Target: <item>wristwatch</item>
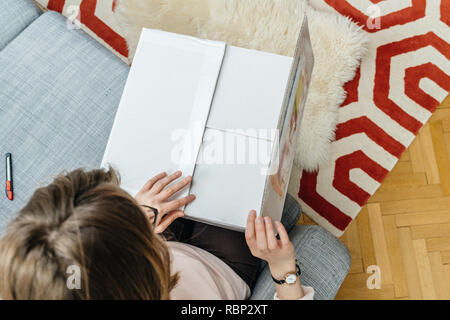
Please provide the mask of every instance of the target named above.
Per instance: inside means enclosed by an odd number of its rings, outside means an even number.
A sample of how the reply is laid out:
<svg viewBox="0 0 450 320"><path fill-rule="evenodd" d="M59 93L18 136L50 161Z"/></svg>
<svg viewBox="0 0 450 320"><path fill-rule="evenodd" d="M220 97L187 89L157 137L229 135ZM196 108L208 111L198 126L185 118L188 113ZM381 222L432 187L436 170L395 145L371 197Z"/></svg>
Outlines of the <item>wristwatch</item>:
<svg viewBox="0 0 450 320"><path fill-rule="evenodd" d="M272 278L274 282L280 285L286 284L291 285L296 283L298 279L301 274L301 271L298 265L297 261L296 260L296 271L286 273L283 279L280 280L276 279L272 276Z"/></svg>

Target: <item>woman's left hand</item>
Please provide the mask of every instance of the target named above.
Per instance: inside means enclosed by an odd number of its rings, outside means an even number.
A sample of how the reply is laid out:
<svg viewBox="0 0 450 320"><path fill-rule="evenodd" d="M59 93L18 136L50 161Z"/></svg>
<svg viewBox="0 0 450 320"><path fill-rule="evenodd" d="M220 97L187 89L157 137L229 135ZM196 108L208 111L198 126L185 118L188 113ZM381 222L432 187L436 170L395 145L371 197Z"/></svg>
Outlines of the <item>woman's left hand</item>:
<svg viewBox="0 0 450 320"><path fill-rule="evenodd" d="M189 176L167 187L172 182L181 177L182 173L178 171L168 176L165 172L159 174L148 181L135 197L138 204L142 205L144 210L152 223L154 223L154 212L149 208L144 207L147 206L158 210L157 220L155 224L155 233L162 233L174 221L178 218L184 216L184 212L178 209L195 200L195 195L189 195L179 199L169 200L170 197L190 184L193 178Z"/></svg>

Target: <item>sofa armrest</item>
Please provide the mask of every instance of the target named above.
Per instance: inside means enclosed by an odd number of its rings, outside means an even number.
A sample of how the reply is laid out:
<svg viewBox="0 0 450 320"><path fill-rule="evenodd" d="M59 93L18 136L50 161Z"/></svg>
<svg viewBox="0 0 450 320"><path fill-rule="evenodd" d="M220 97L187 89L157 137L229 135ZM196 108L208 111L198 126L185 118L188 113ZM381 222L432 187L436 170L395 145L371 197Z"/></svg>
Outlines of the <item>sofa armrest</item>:
<svg viewBox="0 0 450 320"><path fill-rule="evenodd" d="M0 50L1 50L18 35L40 15L41 11L32 0L0 0Z"/></svg>
<svg viewBox="0 0 450 320"><path fill-rule="evenodd" d="M0 236L7 224L26 203L36 188L51 182L54 176L65 170L70 171L77 168L93 169L99 167L130 68L108 50L81 30L66 28L66 18L55 12L48 12L41 15L0 52L0 113L2 121L2 129L0 133L0 156L12 152L15 188L14 201L10 201L3 195L0 199Z"/></svg>

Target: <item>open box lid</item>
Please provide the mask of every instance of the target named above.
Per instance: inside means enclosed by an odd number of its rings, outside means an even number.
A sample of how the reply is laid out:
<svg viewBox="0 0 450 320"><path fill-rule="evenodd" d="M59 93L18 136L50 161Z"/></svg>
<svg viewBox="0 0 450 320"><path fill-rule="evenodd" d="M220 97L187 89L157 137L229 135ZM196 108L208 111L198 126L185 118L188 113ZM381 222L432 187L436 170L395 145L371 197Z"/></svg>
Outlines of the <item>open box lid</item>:
<svg viewBox="0 0 450 320"><path fill-rule="evenodd" d="M314 58L307 19L305 16L300 32L295 51L288 83L285 93L282 109L277 127L279 131L279 135L278 144L274 146L273 155L265 185L264 194L261 210L261 216L271 216L274 221L280 221L290 178L293 164L299 131L303 115L314 66Z"/></svg>
<svg viewBox="0 0 450 320"><path fill-rule="evenodd" d="M218 41L203 40L187 36L144 28L118 110L102 162L103 167L110 165L118 169L122 179L122 187L134 196L148 179L160 172L181 170L185 176L193 175L193 182L190 189L175 195L180 197L189 192L196 194L197 199L185 208L186 217L234 229L243 230L249 209L258 209L266 215L280 216L286 190L284 183L277 189L274 177L284 178L292 166L293 152L285 155L275 147L292 144L301 116L307 89L310 79L313 61L309 35L305 20L294 58L230 46ZM199 155L208 148L207 138L221 132L226 139L239 136L262 145L269 153L266 162L257 164L199 163ZM257 133L262 130L279 132L263 138ZM303 88L295 104L295 92L300 83ZM281 164L279 173L275 174L276 162ZM271 166L274 174L265 176ZM293 120L297 125L290 125ZM282 196L275 198L276 193Z"/></svg>

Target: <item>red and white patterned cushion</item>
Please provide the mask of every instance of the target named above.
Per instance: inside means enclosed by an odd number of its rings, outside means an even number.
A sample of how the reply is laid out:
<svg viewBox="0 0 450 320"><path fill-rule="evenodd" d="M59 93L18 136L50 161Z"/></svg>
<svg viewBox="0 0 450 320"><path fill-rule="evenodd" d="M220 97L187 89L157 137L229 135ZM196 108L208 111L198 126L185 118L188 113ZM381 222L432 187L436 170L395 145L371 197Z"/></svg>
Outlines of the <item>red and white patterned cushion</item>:
<svg viewBox="0 0 450 320"><path fill-rule="evenodd" d="M72 26L68 24L69 27L79 27L120 57L124 62L129 63L128 56L128 49L126 40L115 15L115 10L116 0L35 0L41 5L46 8L61 13L74 23Z"/></svg>

